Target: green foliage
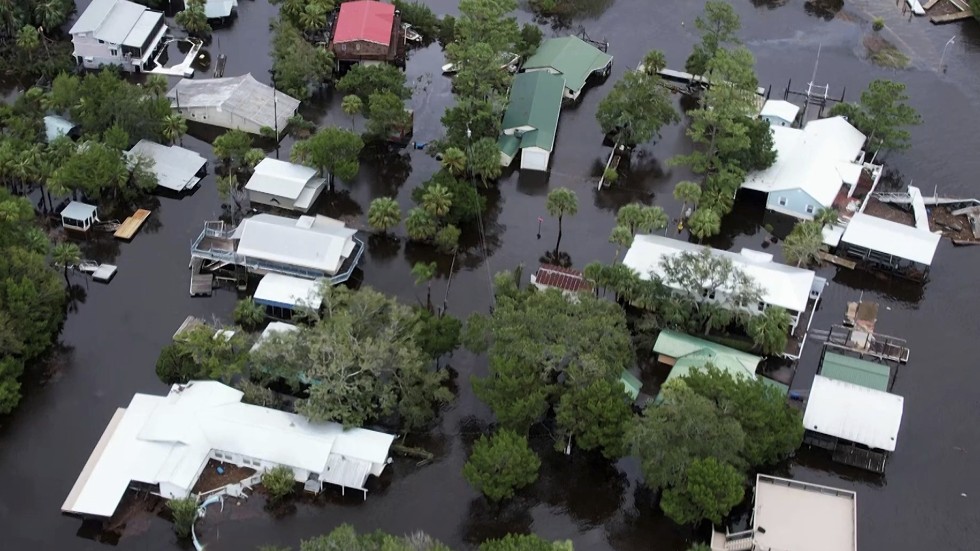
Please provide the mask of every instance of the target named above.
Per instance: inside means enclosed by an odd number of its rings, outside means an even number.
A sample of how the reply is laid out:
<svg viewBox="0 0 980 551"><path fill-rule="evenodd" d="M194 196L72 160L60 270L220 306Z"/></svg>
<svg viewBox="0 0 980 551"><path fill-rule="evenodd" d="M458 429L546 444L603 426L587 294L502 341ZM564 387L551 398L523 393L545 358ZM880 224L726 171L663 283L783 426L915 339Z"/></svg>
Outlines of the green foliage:
<svg viewBox="0 0 980 551"><path fill-rule="evenodd" d="M161 132L164 137L173 144L176 144L187 130L187 125L185 120L179 113L171 113L165 117L162 123L162 128Z"/></svg>
<svg viewBox="0 0 980 551"><path fill-rule="evenodd" d="M502 168L500 164L500 153L494 138L484 137L473 143L470 149L470 162L471 172L476 176L480 178L484 185L489 181L497 179L502 174Z"/></svg>
<svg viewBox="0 0 980 551"><path fill-rule="evenodd" d="M377 94L391 93L400 100L407 100L411 98L412 92L406 85L405 73L396 67L388 64L370 65L356 64L336 84L337 90L346 95L352 94L358 96L364 104L368 104L372 95Z"/></svg>
<svg viewBox="0 0 980 551"><path fill-rule="evenodd" d="M746 326L747 332L757 347L765 354L778 354L783 352L786 348L789 330L793 322L787 311L780 307L771 306L766 308L762 314L751 317Z"/></svg>
<svg viewBox="0 0 980 551"><path fill-rule="evenodd" d="M364 146L363 140L353 132L335 127L325 127L308 139L295 143L291 153L291 160L316 168L323 174L329 175L331 184L335 176L345 181L349 181L356 177L359 170L359 162L358 157Z"/></svg>
<svg viewBox="0 0 980 551"><path fill-rule="evenodd" d="M639 233L647 233L666 228L669 219L660 206L645 206L639 203L630 203L620 208L617 212L617 225L628 229L631 237Z"/></svg>
<svg viewBox="0 0 980 551"><path fill-rule="evenodd" d="M421 205L424 210L437 219L444 217L448 214L452 205L452 201L453 195L446 187L438 183L426 187L423 191Z"/></svg>
<svg viewBox="0 0 980 551"><path fill-rule="evenodd" d="M558 187L551 190L548 194L546 202L546 209L551 216L558 218L560 227L563 215L574 216L578 211L578 204L577 197L574 191L564 187Z"/></svg>
<svg viewBox="0 0 980 551"><path fill-rule="evenodd" d="M905 127L921 124L921 116L907 102L909 98L905 91L907 86L903 83L880 79L871 82L868 87L862 94L858 104L842 103L835 105L830 112L832 116L842 115L847 117L850 123L868 136L868 144L872 149L897 150L908 149L911 145L911 134Z"/></svg>
<svg viewBox="0 0 980 551"><path fill-rule="evenodd" d="M412 121L412 115L406 108L401 98L391 92L371 94L368 104L367 134L375 139L382 140L395 138L410 129Z"/></svg>
<svg viewBox="0 0 980 551"><path fill-rule="evenodd" d="M417 32L423 37L423 41L428 42L436 38L440 29L440 20L430 8L420 1L394 0L393 3L400 12L402 22L410 24L416 32Z"/></svg>
<svg viewBox="0 0 980 551"><path fill-rule="evenodd" d="M276 502L281 501L294 493L296 484L294 471L289 466L279 465L263 473L261 478L263 486L268 494L271 501Z"/></svg>
<svg viewBox="0 0 980 551"><path fill-rule="evenodd" d="M434 240L437 247L443 252L449 254L453 253L458 249L461 232L459 228L450 223L437 231Z"/></svg>
<svg viewBox="0 0 980 551"><path fill-rule="evenodd" d="M532 23L526 23L521 27L520 34L520 39L516 54L522 55L522 58L526 59L533 55L537 50L541 43L543 38L543 33L539 27Z"/></svg>
<svg viewBox="0 0 980 551"><path fill-rule="evenodd" d="M460 149L455 147L448 147L443 153L440 163L442 168L455 177L459 177L466 171L467 161L466 153Z"/></svg>
<svg viewBox="0 0 980 551"><path fill-rule="evenodd" d="M271 379L281 377L296 388L302 383L310 384L309 398L298 402L297 411L314 421L335 421L348 426L359 426L393 413L399 414L407 428L420 427L433 418L436 406L451 399L452 395L444 386L447 373L430 369L430 363L418 342L419 324L414 310L369 288L353 291L344 287L324 287L323 317L314 315L315 323L266 341L252 355L253 362L264 367L262 375Z"/></svg>
<svg viewBox="0 0 980 551"><path fill-rule="evenodd" d="M416 339L418 346L425 355L435 360L454 351L459 345L460 334L462 327L462 322L458 319L449 315L438 316L425 309L418 309L418 325Z"/></svg>
<svg viewBox="0 0 980 551"><path fill-rule="evenodd" d="M350 94L343 97L341 105L342 111L346 114L351 117L351 127L352 131L355 129L354 118L363 111L364 103L358 95Z"/></svg>
<svg viewBox="0 0 980 551"><path fill-rule="evenodd" d="M410 239L418 241L425 241L433 238L437 232L438 228L436 221L429 213L420 207L417 207L410 210L405 222L408 235Z"/></svg>
<svg viewBox="0 0 980 551"><path fill-rule="evenodd" d="M486 44L499 57L500 53L513 52L520 39L520 32L515 17L507 16L517 8L517 0L460 0L459 5L460 14L455 23L455 42L447 47L447 56L453 63L459 63L464 60L466 49L477 44Z"/></svg>
<svg viewBox="0 0 980 551"><path fill-rule="evenodd" d="M328 534L302 541L300 547L300 551L451 551L449 547L442 544L424 533L418 532L404 536L393 536L379 531L371 534L360 535L349 525L343 524L333 530Z"/></svg>
<svg viewBox="0 0 980 551"><path fill-rule="evenodd" d="M86 147L81 148L62 165L55 170L51 179L51 184L65 190L77 190L90 197L102 198L110 192L126 192L129 173L122 153L118 150L97 142L87 142Z"/></svg>
<svg viewBox="0 0 980 551"><path fill-rule="evenodd" d="M177 383L185 383L194 378L197 373L197 367L189 354L177 342L163 346L157 360L155 370L158 377L164 384L171 385Z"/></svg>
<svg viewBox="0 0 980 551"><path fill-rule="evenodd" d="M479 551L573 551L573 547L572 542L568 540L559 542L553 542L545 540L538 536L533 534L508 534L502 538L489 540L482 543L479 548Z"/></svg>
<svg viewBox="0 0 980 551"><path fill-rule="evenodd" d="M503 66L511 61L513 54L496 52L486 43L476 43L469 46L465 49L457 49L457 55L461 56L458 65L459 69L453 80L453 91L460 97L477 98L498 97L506 93L512 81L512 76ZM448 50L453 51L455 45L450 45Z"/></svg>
<svg viewBox="0 0 980 551"><path fill-rule="evenodd" d="M757 467L774 464L786 458L801 445L803 436L803 427L800 411L787 406L784 393L758 379L738 378L709 365L704 369L692 370L684 379L688 387L698 394L712 400L718 407L736 419L745 434L745 446L741 453L744 460L752 467Z"/></svg>
<svg viewBox="0 0 980 551"><path fill-rule="evenodd" d="M209 24L205 12L205 0L187 0L186 5L186 9L176 14L173 20L191 36L206 37L211 35L212 29Z"/></svg>
<svg viewBox="0 0 980 551"><path fill-rule="evenodd" d="M724 516L744 497L743 474L730 465L718 461L712 457L693 461L687 469L686 479L682 485L666 489L662 496L661 507L667 517L680 524L694 524L706 519L715 524L720 524Z"/></svg>
<svg viewBox="0 0 980 551"><path fill-rule="evenodd" d="M783 243L783 254L787 261L797 266L808 265L816 260L823 245L822 225L815 221L800 221L793 228Z"/></svg>
<svg viewBox="0 0 980 551"><path fill-rule="evenodd" d="M682 202L682 214L689 203L696 206L702 195L702 189L697 183L688 181L681 181L676 184L673 193L675 199Z"/></svg>
<svg viewBox="0 0 980 551"><path fill-rule="evenodd" d="M369 206L368 217L368 223L374 228L384 233L397 226L401 220L401 212L397 202L394 198L388 197L381 197L373 200Z"/></svg>
<svg viewBox="0 0 980 551"><path fill-rule="evenodd" d="M250 404L273 409L280 409L282 406L282 401L276 393L267 387L257 384L247 379L243 379L236 383L236 388L243 392L242 402Z"/></svg>
<svg viewBox="0 0 980 551"><path fill-rule="evenodd" d="M458 96L455 104L444 111L441 122L446 131L445 142L446 147L455 147L468 153L468 157L472 158L472 145L482 137L496 139L500 133L500 126L503 109L492 101L484 98L474 98ZM496 153L496 162L499 166L499 149ZM471 133L470 137L466 136L468 128ZM493 146L496 150L496 141Z"/></svg>
<svg viewBox="0 0 980 551"><path fill-rule="evenodd" d="M13 411L21 398L20 389L21 387L19 379L23 372L24 366L23 361L11 356L0 356L0 415L5 415Z"/></svg>
<svg viewBox="0 0 980 551"><path fill-rule="evenodd" d="M513 497L515 490L528 486L537 479L540 466L540 460L529 447L526 437L504 428L491 437L482 436L475 442L472 453L463 468L463 476L472 486L494 502Z"/></svg>
<svg viewBox="0 0 980 551"><path fill-rule="evenodd" d="M252 140L248 133L241 130L232 129L217 137L213 143L214 154L221 161L227 165L233 167L241 167L244 165L245 157L252 148Z"/></svg>
<svg viewBox="0 0 980 551"><path fill-rule="evenodd" d="M450 203L449 210L441 218L446 222L457 226L470 222L475 221L482 211L484 206L484 201L474 186L467 182L453 177L448 170L439 170L431 178L412 191L412 200L426 211L426 195L432 196L429 189L437 186L447 191ZM427 213L431 214L435 205L430 204ZM434 235L435 228L431 231ZM442 191L438 195L442 197Z"/></svg>
<svg viewBox="0 0 980 551"><path fill-rule="evenodd" d="M669 92L655 72L637 71L630 71L620 80L600 103L596 114L596 118L605 134L613 134L628 147L647 142L660 135L660 131L663 126L680 121Z"/></svg>
<svg viewBox="0 0 980 551"><path fill-rule="evenodd" d="M721 218L716 210L711 208L703 207L696 210L692 215L688 221L688 225L692 234L702 240L706 237L718 234L721 228Z"/></svg>
<svg viewBox="0 0 980 551"><path fill-rule="evenodd" d="M272 52L273 62L272 68L273 80L276 88L295 98L302 100L308 99L316 89L332 79L334 66L332 54L328 49L314 45L307 41L297 27L287 21L281 20L273 24Z"/></svg>
<svg viewBox="0 0 980 551"><path fill-rule="evenodd" d="M709 63L726 44L739 44L737 34L741 27L739 17L730 4L723 0L709 0L705 5L704 13L695 19L695 27L702 33L702 41L697 44L685 63L685 71L695 74L702 75L710 72Z"/></svg>
<svg viewBox="0 0 980 551"><path fill-rule="evenodd" d="M556 421L563 435L571 435L578 447L587 450L600 449L603 455L610 459L617 459L625 455L627 450L625 437L633 417L628 397L621 382L607 379L592 380L587 386L574 386L562 396L556 409ZM565 448L560 438L556 443L556 447Z"/></svg>
<svg viewBox="0 0 980 551"><path fill-rule="evenodd" d="M618 180L619 176L617 169L612 167L606 167L603 172L603 180L609 184L614 184Z"/></svg>
<svg viewBox="0 0 980 551"><path fill-rule="evenodd" d="M974 18L980 21L980 0L969 0L969 4L972 12L974 16Z"/></svg>
<svg viewBox="0 0 980 551"><path fill-rule="evenodd" d="M197 500L193 497L178 499L172 499L167 502L167 506L170 511L172 519L174 523L174 530L178 537L183 539L190 537L192 528L197 518L197 513L198 507Z"/></svg>
<svg viewBox="0 0 980 551"><path fill-rule="evenodd" d="M450 15L444 15L439 24L438 38L440 43L445 47L447 45L455 41L455 26L456 20L454 16Z"/></svg>
<svg viewBox="0 0 980 551"><path fill-rule="evenodd" d="M884 28L885 24L883 18L875 18L872 23L872 27L875 32L879 32ZM971 0L972 2L976 0Z"/></svg>
<svg viewBox="0 0 980 551"><path fill-rule="evenodd" d="M233 314L233 318L236 324L249 331L253 331L257 329L265 319L265 309L263 305L256 303L252 297L248 297L237 301Z"/></svg>

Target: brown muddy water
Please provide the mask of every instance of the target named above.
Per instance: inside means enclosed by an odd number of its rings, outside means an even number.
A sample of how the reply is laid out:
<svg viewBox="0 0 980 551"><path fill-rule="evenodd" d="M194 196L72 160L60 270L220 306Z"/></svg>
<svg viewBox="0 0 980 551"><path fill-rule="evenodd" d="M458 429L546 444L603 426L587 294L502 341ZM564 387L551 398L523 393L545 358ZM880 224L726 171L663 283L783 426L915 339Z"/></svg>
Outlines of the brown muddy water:
<svg viewBox="0 0 980 551"><path fill-rule="evenodd" d="M60 506L115 408L125 406L135 392L165 393L153 370L157 354L186 315L228 318L237 295L221 290L209 299L188 297L188 248L204 221L222 214L212 173L197 192L183 199L153 198L153 222L130 243L86 243L86 256L118 264L119 273L108 287L76 278L80 298L67 318L54 361L27 381L22 406L0 427L0 525L3 549L102 549L106 544L88 539L80 521L60 514ZM831 280L813 324L824 328L841 320L846 302L860 297L881 302L880 331L907 338L913 354L893 389L907 400L899 444L884 477L871 477L804 451L775 473L858 491L859 543L863 550L980 549L980 480L975 459L980 450L980 371L976 367L979 249L956 249L945 241L937 254L930 283L919 287L825 267L819 273ZM460 351L450 361L459 374L460 394L422 444L438 454L435 463L422 467L401 459L374 485L368 499L332 495L274 516L264 511L260 499L209 518L201 527L210 550L246 550L265 543L292 544L348 521L360 530L425 531L457 548L474 548L483 538L530 530L548 538L572 539L580 550L683 550L693 537L705 538L667 522L638 480L637 461L627 458L612 466L552 453L545 437L535 442L545 461L540 482L501 510L487 507L459 474L471 441L492 419L466 382L486 370L485 360ZM980 28L972 22L934 28L923 17L907 23L892 0L811 3L798 0L732 0L743 21L742 37L757 57L760 82L779 95L790 78L797 87L811 78L818 47L822 47L816 81L853 100L874 77L907 82L912 102L926 121L913 131L913 148L884 159L905 183L912 181L926 193L975 196L980 165L975 134L980 122ZM589 12L571 24L608 41L616 62L611 80L587 91L581 104L564 111L550 175L508 173L492 193L486 224L488 258L477 238L456 263L448 309L458 317L489 308L488 273L536 262L553 246L557 224L545 214L545 195L554 186L568 186L579 194L580 212L566 221L563 249L578 268L593 260L610 261L616 251L607 241L616 208L632 200L661 205L674 216L680 210L670 191L686 174L665 164L668 158L691 148L681 125L665 129L661 141L635 156L629 175L615 189L595 192L595 178L606 153L593 112L614 81L651 49L663 49L671 66L679 67L697 38L692 25L701 3L679 0L579 1ZM356 181L338 184L338 192L321 200L320 212L351 217L363 224L367 203L376 196L395 195L407 211L411 190L436 170L436 162L418 150L366 159ZM264 0L244 0L235 23L216 32L209 54L227 53L226 77L248 72L268 83L268 21L277 11ZM439 115L452 100L449 81L438 73L444 58L437 44L411 53L406 71L415 85L416 139L424 142L440 137ZM409 302L417 300L410 265L436 256L425 247L373 240L363 263L363 282ZM886 19L889 38L912 50L913 68L902 71L882 70L865 61L861 37L870 30L869 13ZM116 545L121 549L169 550L178 545L166 519L149 513L129 520ZM713 246L759 248L766 236L761 206L740 202ZM349 125L333 97L303 108L322 124ZM806 347L793 387L807 388L816 369L817 346ZM954 34L959 38L946 56L947 73L937 71L943 45ZM183 145L212 156L206 142L188 135ZM440 257L441 279L434 287L441 297L449 270L449 259ZM456 1L430 0L437 13L454 13ZM643 379L654 384L666 374L650 372ZM538 217L545 218L541 239L536 239Z"/></svg>

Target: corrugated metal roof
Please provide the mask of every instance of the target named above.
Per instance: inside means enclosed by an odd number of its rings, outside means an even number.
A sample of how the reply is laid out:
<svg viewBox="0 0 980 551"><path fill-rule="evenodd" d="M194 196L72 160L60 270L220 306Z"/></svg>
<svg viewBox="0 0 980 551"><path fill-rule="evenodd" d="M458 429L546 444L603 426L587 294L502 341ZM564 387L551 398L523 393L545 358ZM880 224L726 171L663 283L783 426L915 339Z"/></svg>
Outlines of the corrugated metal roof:
<svg viewBox="0 0 980 551"><path fill-rule="evenodd" d="M904 397L850 383L816 375L808 398L803 422L805 428L814 432L839 438L875 449L895 451L904 408Z"/></svg>
<svg viewBox="0 0 980 551"><path fill-rule="evenodd" d="M773 117L781 119L791 123L794 121L800 109L796 104L783 100L766 100L759 115L763 117Z"/></svg>
<svg viewBox="0 0 980 551"><path fill-rule="evenodd" d="M127 37L134 29L140 19L148 9L144 6L123 0L119 0L112 8L105 19L95 32L95 38L111 44L123 44Z"/></svg>
<svg viewBox="0 0 980 551"><path fill-rule="evenodd" d="M62 217L74 220L84 220L96 214L97 207L95 206L76 201L72 201L59 213Z"/></svg>
<svg viewBox="0 0 980 551"><path fill-rule="evenodd" d="M160 20L163 18L163 14L147 10L143 12L130 31L122 43L123 45L135 48L141 48L147 39L150 38Z"/></svg>
<svg viewBox="0 0 980 551"><path fill-rule="evenodd" d="M152 170L157 177L158 185L178 192L193 187L199 180L197 174L207 161L204 157L193 151L175 145L167 146L145 139L140 141L126 154L132 163L137 155L151 159L154 165Z"/></svg>
<svg viewBox="0 0 980 551"><path fill-rule="evenodd" d="M317 170L306 166L265 157L255 168L252 176L245 187L246 190L284 197L294 201L298 198L309 181L316 177Z"/></svg>
<svg viewBox="0 0 980 551"><path fill-rule="evenodd" d="M214 79L182 79L168 92L167 97L172 100L173 106L182 109L199 109L212 108L223 111L228 111L261 127L278 128L281 132L288 124L288 120L295 112L301 102L258 81L248 73L242 76Z"/></svg>
<svg viewBox="0 0 980 551"><path fill-rule="evenodd" d="M254 299L256 303L289 308L294 308L298 306L303 306L317 309L322 301L322 295L321 290L322 280L314 280L302 279L284 275L271 273L264 276L260 281L254 293Z"/></svg>
<svg viewBox="0 0 980 551"><path fill-rule="evenodd" d="M841 242L930 266L942 235L861 213L856 213L847 224L841 238Z"/></svg>
<svg viewBox="0 0 980 551"><path fill-rule="evenodd" d="M625 369L621 372L620 381L624 387L626 392L633 401L637 400L642 387L642 381L634 375Z"/></svg>
<svg viewBox="0 0 980 551"><path fill-rule="evenodd" d="M79 34L92 32L96 31L106 18L116 3L124 0L93 0L75 22L68 33L73 34Z"/></svg>
<svg viewBox="0 0 980 551"><path fill-rule="evenodd" d="M358 0L341 3L333 39L334 44L353 41L365 41L390 46L394 22L395 6L375 0Z"/></svg>
<svg viewBox="0 0 980 551"><path fill-rule="evenodd" d="M245 257L321 271L331 276L336 272L355 247L354 237L356 230L348 228L342 222L322 216L311 217L307 216L294 219L266 214L259 214L242 221L234 235L239 241L236 252Z"/></svg>
<svg viewBox="0 0 980 551"><path fill-rule="evenodd" d="M592 285L587 282L579 271L543 263L538 269L534 275L536 284L555 288L566 291L576 291L592 290Z"/></svg>
<svg viewBox="0 0 980 551"><path fill-rule="evenodd" d="M822 361L820 374L825 377L862 386L868 388L881 391L887 391L890 377L890 368L885 365L834 353L827 351Z"/></svg>
<svg viewBox="0 0 980 551"><path fill-rule="evenodd" d="M511 89L508 107L503 118L502 129L507 133L517 128L528 127L534 129L521 135L515 134L521 141L520 148L537 147L549 151L553 149L561 108L564 91L564 78L542 71L528 73L522 73L516 76Z"/></svg>
<svg viewBox="0 0 980 551"><path fill-rule="evenodd" d="M543 69L552 69L560 73L565 81L564 86L574 92L581 90L592 73L605 67L611 63L613 57L578 38L573 36L548 39L541 44L534 55L526 61L523 66L525 70Z"/></svg>

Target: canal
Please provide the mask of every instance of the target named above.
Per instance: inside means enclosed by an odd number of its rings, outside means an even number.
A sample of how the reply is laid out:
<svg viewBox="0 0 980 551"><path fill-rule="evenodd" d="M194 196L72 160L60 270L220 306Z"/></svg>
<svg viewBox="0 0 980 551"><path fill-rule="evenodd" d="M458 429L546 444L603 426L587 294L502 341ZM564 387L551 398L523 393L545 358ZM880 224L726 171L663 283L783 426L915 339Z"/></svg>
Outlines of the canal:
<svg viewBox="0 0 980 551"><path fill-rule="evenodd" d="M104 549L77 519L60 515L59 508L115 408L126 406L135 392L166 393L153 371L157 354L186 315L227 319L237 298L233 290L198 299L188 297L188 248L204 222L222 214L212 173L193 196L153 200L153 221L130 243L84 243L85 255L120 266L116 278L107 287L75 277L78 291L51 362L28 377L22 406L0 426L0 525L5 549ZM975 275L980 271L980 249L954 248L945 240L938 251L930 282L922 287L856 274L829 265L819 272L831 281L812 325L822 329L841 320L846 302L863 297L881 303L879 330L908 340L912 355L893 388L906 402L898 448L883 477L870 477L805 452L773 473L858 491L858 539L863 550L976 549L980 540L980 478L974 458L980 447L980 379L973 339L980 333ZM488 409L474 397L467 380L486 371L486 360L459 351L450 362L459 375L460 394L422 444L438 455L429 466L398 459L365 500L334 495L284 511L266 512L259 500L227 508L203 527L209 550L247 550L262 544L292 545L347 521L363 531L379 529L398 534L422 530L461 550L507 532L532 531L550 539L572 539L579 550L682 551L695 535L665 520L648 492L639 484L637 461L627 458L612 466L554 453L545 438L535 440L544 462L541 480L515 501L498 509L490 508L464 481L460 472L472 439L492 421ZM979 196L976 129L980 126L980 27L972 21L936 28L922 18L907 22L892 0L821 1L783 0L732 0L743 21L742 38L756 56L760 83L779 96L790 78L797 88L811 79L820 48L816 82L852 100L875 77L902 80L925 123L913 130L912 149L887 155L883 161L905 182L946 195ZM670 67L680 67L697 38L693 25L701 3L681 0L581 0L589 11L571 22L572 32L581 24L592 38L608 40L616 63L610 80L585 92L582 103L563 112L550 175L507 173L490 194L485 246L475 237L455 264L448 310L459 317L489 309L488 274L523 263L532 268L553 245L557 225L544 210L547 190L566 185L579 195L580 212L564 222L563 248L575 266L612 259L616 248L607 241L617 207L635 201L658 205L675 217L680 207L672 197L673 185L688 174L667 164L668 158L691 149L682 124L664 129L662 140L635 155L629 175L611 190L595 191L595 181L606 153L594 115L598 103L618 78L650 49L664 50ZM411 191L438 167L433 159L415 150L367 157L357 178L320 200L320 212L363 222L370 199L393 194L407 211ZM268 21L277 11L264 0L242 0L237 21L216 33L209 54L227 54L226 77L248 72L268 83ZM439 117L452 100L449 81L438 72L444 58L437 44L412 52L406 71L414 87L415 139L424 142L441 137ZM417 293L410 271L413 262L436 258L429 248L372 240L363 264L363 283L412 303ZM870 14L886 19L888 37L910 49L914 67L901 71L881 69L866 61L861 38L870 31ZM709 243L724 248L760 248L767 238L761 206L742 204L724 220L723 233ZM119 549L170 550L179 545L164 517L146 513L129 518L116 544ZM303 110L320 124L349 125L335 98L327 97ZM818 347L810 345L801 360L793 387L808 388L816 368ZM441 298L450 270L449 258L439 258L441 274L433 289ZM182 143L213 159L209 144L189 134ZM956 33L958 42L946 56L947 72L937 71L944 43ZM454 0L429 0L438 14L455 12ZM666 374L646 372L645 380L654 381ZM541 238L536 237L539 216L545 218ZM291 142L287 138L279 153L286 158ZM546 36L570 32L547 27Z"/></svg>

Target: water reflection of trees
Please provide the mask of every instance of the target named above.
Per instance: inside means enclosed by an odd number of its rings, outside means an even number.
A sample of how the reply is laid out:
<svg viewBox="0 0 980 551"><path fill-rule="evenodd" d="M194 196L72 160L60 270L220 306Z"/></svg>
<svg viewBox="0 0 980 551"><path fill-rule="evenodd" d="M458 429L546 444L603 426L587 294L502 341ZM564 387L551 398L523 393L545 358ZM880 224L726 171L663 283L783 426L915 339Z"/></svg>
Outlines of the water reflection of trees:
<svg viewBox="0 0 980 551"><path fill-rule="evenodd" d="M371 265L381 265L388 264L392 259L396 257L401 249L401 240L393 236L373 234L367 238L367 253L371 260Z"/></svg>
<svg viewBox="0 0 980 551"><path fill-rule="evenodd" d="M918 305L924 297L924 284L912 281L884 272L875 271L838 269L836 275L832 278L833 282L851 289L879 293L892 300L911 305Z"/></svg>
<svg viewBox="0 0 980 551"><path fill-rule="evenodd" d="M522 496L518 496L501 504L491 504L483 496L473 500L470 504L466 520L463 526L463 540L475 546L489 539L498 539L512 533L519 534L532 533L533 518L530 512L534 504L532 500Z"/></svg>
<svg viewBox="0 0 980 551"><path fill-rule="evenodd" d="M641 549L650 547L650 542L657 542L657 549L686 549L691 541L703 541L703 533L697 533L689 528L681 527L666 518L659 508L659 495L642 484L637 484L633 494L634 508L624 510L623 521L607 526L608 540L613 548Z"/></svg>
<svg viewBox="0 0 980 551"><path fill-rule="evenodd" d="M352 198L350 190L335 190L323 192L315 207L317 214L321 214L338 219L346 221L359 217L364 214L363 208L356 200Z"/></svg>
<svg viewBox="0 0 980 551"><path fill-rule="evenodd" d="M617 514L622 506L625 491L629 484L626 476L608 461L594 454L577 450L570 456L553 451L551 438L546 438L542 446L535 445L542 461L541 476L533 487L534 494L541 501L559 509L569 515L582 527L587 529L602 525Z"/></svg>
<svg viewBox="0 0 980 551"><path fill-rule="evenodd" d="M804 4L804 11L809 15L829 21L835 18L838 12L843 8L844 0L807 0Z"/></svg>
<svg viewBox="0 0 980 551"><path fill-rule="evenodd" d="M369 144L362 152L360 156L362 163L362 180L366 179L370 193L370 197L397 196L399 188L406 182L412 171L411 158L409 154L401 150L392 150L383 144Z"/></svg>
<svg viewBox="0 0 980 551"><path fill-rule="evenodd" d="M788 0L751 0L752 6L759 8L763 7L772 10L783 6L787 4Z"/></svg>
<svg viewBox="0 0 980 551"><path fill-rule="evenodd" d="M572 29L576 20L581 19L596 18L601 15L613 4L614 0L558 0L554 9L556 13L545 16L535 10L536 15L543 20L549 20L555 30L565 30ZM577 32L585 31L583 25L579 25L573 29ZM530 8L534 9L534 4L532 0Z"/></svg>

